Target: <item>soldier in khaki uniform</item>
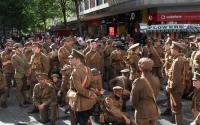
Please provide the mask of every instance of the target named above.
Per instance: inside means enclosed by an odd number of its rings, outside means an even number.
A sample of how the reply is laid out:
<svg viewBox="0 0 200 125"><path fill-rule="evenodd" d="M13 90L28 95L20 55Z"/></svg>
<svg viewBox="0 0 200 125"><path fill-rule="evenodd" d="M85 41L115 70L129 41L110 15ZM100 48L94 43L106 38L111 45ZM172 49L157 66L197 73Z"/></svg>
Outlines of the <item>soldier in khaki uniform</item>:
<svg viewBox="0 0 200 125"><path fill-rule="evenodd" d="M45 38L45 39L42 45L45 50L47 53L51 52L51 48L50 47L52 43L53 43L50 35L46 35Z"/></svg>
<svg viewBox="0 0 200 125"><path fill-rule="evenodd" d="M159 110L157 105L156 102L156 98L159 92L160 88L160 82L158 78L151 73L152 68L154 64L152 60L149 58L141 58L138 63L139 69L140 69L142 73L140 78L136 79L133 83L131 92L130 96L132 105L133 105L133 108L135 108L135 120L137 125L156 125L156 120L159 114Z"/></svg>
<svg viewBox="0 0 200 125"><path fill-rule="evenodd" d="M6 45L6 47L4 51L3 52L2 51L0 55L2 66L2 70L6 80L8 87L12 86L12 80L14 80L14 72L15 72L11 62L11 58L13 54L12 49L13 45L12 42L8 41L5 45Z"/></svg>
<svg viewBox="0 0 200 125"><path fill-rule="evenodd" d="M61 104L62 101L61 98L62 100L61 95L59 95L59 92L61 88L61 82L59 74L52 74L51 77L51 83L54 88L56 92L57 100L58 104Z"/></svg>
<svg viewBox="0 0 200 125"><path fill-rule="evenodd" d="M60 70L59 66L58 53L57 45L54 43L50 45L51 50L52 51L48 53L48 54L50 61L50 74L59 73L59 68Z"/></svg>
<svg viewBox="0 0 200 125"><path fill-rule="evenodd" d="M48 74L44 73L38 73L37 76L38 83L35 86L33 92L33 104L39 109L40 119L42 123L47 123L49 118L50 118L51 122L51 125L55 125L56 119L56 114L58 109L57 108L57 104L56 93L53 87L48 81ZM48 113L49 112L51 113Z"/></svg>
<svg viewBox="0 0 200 125"><path fill-rule="evenodd" d="M150 53L149 57L154 61L154 64L152 72L157 76L158 76L161 81L162 81L162 76L161 69L162 71L163 62L162 60L164 56L162 47L161 46L160 39L156 39L154 43L154 46L150 46Z"/></svg>
<svg viewBox="0 0 200 125"><path fill-rule="evenodd" d="M194 72L194 75L192 79L193 81L193 86L195 87L194 94L192 100L192 110L194 118L194 121L189 125L200 125L200 74L196 72Z"/></svg>
<svg viewBox="0 0 200 125"><path fill-rule="evenodd" d="M31 58L32 54L33 56L32 46L32 42L30 41L31 42L27 42L24 44L24 48L23 53L26 57L28 62L30 62Z"/></svg>
<svg viewBox="0 0 200 125"><path fill-rule="evenodd" d="M31 59L29 63L30 67L29 70L29 74L31 78L31 88L33 88L35 84L36 82L37 84L36 73L37 72L43 72L48 74L49 72L50 67L49 64L49 59L46 55L41 52L41 47L42 47L40 43L33 43L32 48L33 53L34 53L31 57Z"/></svg>
<svg viewBox="0 0 200 125"><path fill-rule="evenodd" d="M130 70L130 77L129 77L131 81L132 79L132 81L137 78L138 78L140 73L139 74L138 62L140 58L139 55L140 50L139 49L139 43L135 43L137 44L134 44L128 48L130 49L126 50L128 51L128 55L125 61L127 62L125 63L129 66Z"/></svg>
<svg viewBox="0 0 200 125"><path fill-rule="evenodd" d="M186 59L183 56L182 51L184 48L182 44L173 41L172 44L171 49L171 53L173 57L173 61L169 71L169 77L168 84L166 88L166 91L169 92L170 96L171 109L173 114L175 115L176 124L179 125L183 124L182 123L182 96L184 92L185 86L184 76L185 70L184 72ZM181 76L183 77L178 77Z"/></svg>
<svg viewBox="0 0 200 125"><path fill-rule="evenodd" d="M124 57L126 56L125 52L123 52L122 48L121 50L122 44L119 40L119 42L117 42L115 46L116 46L116 49L112 51L111 56L110 54L110 58L112 69L112 76L113 74L112 78L113 77L120 75L120 71L125 67Z"/></svg>
<svg viewBox="0 0 200 125"><path fill-rule="evenodd" d="M68 102L69 104L68 99L69 98L66 98L67 91L70 89L70 82L69 84L71 73L73 69L71 66L66 64L67 65L64 65L60 72L62 76L62 80L61 87L59 94L62 98L62 103L65 105L66 104L68 108ZM68 110L67 108L66 112Z"/></svg>
<svg viewBox="0 0 200 125"><path fill-rule="evenodd" d="M31 83L30 84L30 95L32 95L33 91L33 89L36 83L37 83L36 74L38 72L43 72L48 74L49 72L49 59L46 55L41 52L41 47L42 47L40 43L38 43L34 42L32 45L32 50L34 54L31 57L31 59L29 63L29 72L28 74L30 78ZM33 107L33 110L28 113L34 113L36 111L36 107Z"/></svg>
<svg viewBox="0 0 200 125"><path fill-rule="evenodd" d="M172 45L172 41L171 39L167 39L167 41L166 41L164 46L165 52L165 56L163 68L164 70L166 83L168 81L169 75L168 77L169 73L169 70L172 64L173 60L170 49L171 43ZM166 92L167 101L166 105L167 103L167 109L160 115L171 115L170 101L170 97L168 92Z"/></svg>
<svg viewBox="0 0 200 125"><path fill-rule="evenodd" d="M32 47L32 43L33 42L29 41L25 43L24 46L23 53L26 57L26 59L28 62L29 63L31 59L32 54L33 55ZM27 76L27 86L28 92L27 93L27 97L29 101L30 103L32 99L31 100L32 96L31 94L33 93L30 93L31 78L29 74L25 76Z"/></svg>
<svg viewBox="0 0 200 125"><path fill-rule="evenodd" d="M104 72L104 77L106 81L110 80L111 76L111 69L112 71L111 66L110 56L113 50L112 41L113 40L108 39L106 42L106 44L104 48L104 68L105 74Z"/></svg>
<svg viewBox="0 0 200 125"><path fill-rule="evenodd" d="M86 54L85 58L86 62L86 65L91 68L95 68L101 72L102 74L103 72L103 61L102 61L103 59L99 52L97 51L98 45L96 41L94 40L93 39L90 43L90 51Z"/></svg>
<svg viewBox="0 0 200 125"><path fill-rule="evenodd" d="M130 70L128 69L125 69L121 70L121 76L118 76L109 81L109 85L111 89L112 88L116 86L119 86L123 88L124 89L122 98L123 100L123 111L126 111L126 103L130 98L130 94L132 83L130 79L129 78Z"/></svg>
<svg viewBox="0 0 200 125"><path fill-rule="evenodd" d="M112 123L114 125L118 125L133 124L132 122L134 121L130 120L125 112L122 111L123 103L122 97L123 95L123 88L119 86L115 86L114 88L113 86L113 93L107 97L105 98L104 103L105 109L104 114L103 118L104 116L104 122L107 123Z"/></svg>
<svg viewBox="0 0 200 125"><path fill-rule="evenodd" d="M92 82L91 87L95 89L93 90L96 91L96 94L100 94L100 93L103 89L103 83L101 74L97 69L93 68L92 70L91 68L92 76Z"/></svg>
<svg viewBox="0 0 200 125"><path fill-rule="evenodd" d="M26 75L28 70L28 62L25 56L22 52L23 52L23 48L22 44L18 43L16 43L14 44L15 54L12 56L11 61L13 66L15 70L15 75L14 75L16 83L17 99L20 107L24 107L25 100L26 102L27 100L26 94L27 88L27 79Z"/></svg>
<svg viewBox="0 0 200 125"><path fill-rule="evenodd" d="M2 108L6 108L7 106L7 93L8 89L6 81L4 76L1 70L0 71L0 82L1 80L0 85L0 105Z"/></svg>
<svg viewBox="0 0 200 125"><path fill-rule="evenodd" d="M150 38L149 37L146 41L146 45L144 47L143 45L142 52L142 57L150 57L150 53L151 55L150 50L150 46L154 45L153 44L153 40Z"/></svg>
<svg viewBox="0 0 200 125"><path fill-rule="evenodd" d="M66 64L69 64L68 56L69 56L72 50L73 42L73 38L72 37L68 37L66 38L65 38L62 40L63 46L59 48L58 53L58 59L60 63L60 68L64 68L62 67Z"/></svg>
<svg viewBox="0 0 200 125"><path fill-rule="evenodd" d="M71 100L69 99L70 108L72 109L71 115L74 115L72 114L74 111L76 118L77 124L83 125L87 125L86 124L92 112L93 107L96 102L96 94L91 90L92 76L91 70L86 66L83 63L84 59L84 55L80 52L74 49L69 57L69 61L70 63L73 67L73 69L70 80L70 86L72 89L73 90L78 93L77 95L77 99L75 100Z"/></svg>

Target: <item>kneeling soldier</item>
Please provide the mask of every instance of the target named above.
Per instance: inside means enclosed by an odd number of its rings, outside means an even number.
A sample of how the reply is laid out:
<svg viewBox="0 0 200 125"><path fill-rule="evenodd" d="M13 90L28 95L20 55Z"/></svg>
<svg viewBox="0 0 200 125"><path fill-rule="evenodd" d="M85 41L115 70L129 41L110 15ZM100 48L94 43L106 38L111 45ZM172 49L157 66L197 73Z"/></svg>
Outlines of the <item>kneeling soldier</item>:
<svg viewBox="0 0 200 125"><path fill-rule="evenodd" d="M114 88L113 86L113 93L109 96L105 98L105 104L104 102L105 108L104 114L105 122L111 123L110 122L114 124L115 125L123 125L127 124L127 125L131 124L132 125L133 123L134 122L130 120L125 112L122 112L123 101L122 98L123 93L124 89L123 88L119 86L115 86Z"/></svg>
<svg viewBox="0 0 200 125"><path fill-rule="evenodd" d="M50 118L52 125L56 124L55 123L57 110L57 105L56 94L55 90L51 84L49 83L48 82L48 74L44 73L38 73L36 76L38 82L35 86L33 92L33 104L39 109L40 119L42 123L44 123L48 122L48 112L50 112Z"/></svg>

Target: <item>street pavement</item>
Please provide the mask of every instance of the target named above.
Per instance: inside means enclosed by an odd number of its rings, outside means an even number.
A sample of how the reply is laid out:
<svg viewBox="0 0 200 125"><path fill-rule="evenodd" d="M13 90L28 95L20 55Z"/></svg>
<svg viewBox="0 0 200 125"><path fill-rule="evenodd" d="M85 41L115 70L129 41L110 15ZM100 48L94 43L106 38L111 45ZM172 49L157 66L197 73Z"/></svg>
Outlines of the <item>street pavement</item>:
<svg viewBox="0 0 200 125"><path fill-rule="evenodd" d="M10 96L8 100L8 108L4 109L1 109L0 107L0 125L43 125L42 123L38 122L39 116L38 118L38 114L28 114L27 112L31 110L31 105L27 108L19 108L19 106L17 104L15 95L16 92L14 88L12 88ZM183 125L189 125L189 124L192 120L193 119L191 109L191 101L185 100L183 100ZM70 125L69 116L69 114L65 114L63 113L64 109L63 108L59 108L59 117L57 123L56 121L56 125ZM174 125L170 122L171 118L170 117L164 116L160 116L158 120L158 125ZM157 100L158 103L161 110L162 111L166 110L165 109L165 107L162 107L161 104L162 104L165 99L166 101L165 95L163 91L161 91ZM129 107L131 107L130 102L127 103L128 109L132 109ZM49 123L48 123L44 125L49 125Z"/></svg>

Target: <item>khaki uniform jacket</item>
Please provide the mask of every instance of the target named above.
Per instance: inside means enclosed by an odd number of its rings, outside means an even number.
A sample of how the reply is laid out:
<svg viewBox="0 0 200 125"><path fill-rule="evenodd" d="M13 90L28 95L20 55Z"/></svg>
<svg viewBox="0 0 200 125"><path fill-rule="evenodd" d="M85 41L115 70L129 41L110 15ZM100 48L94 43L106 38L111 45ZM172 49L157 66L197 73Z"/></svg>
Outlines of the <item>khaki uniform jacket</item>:
<svg viewBox="0 0 200 125"><path fill-rule="evenodd" d="M49 83L44 83L44 85L39 83L38 83L34 86L33 93L33 104L36 105L36 106L41 104L44 103L47 105L52 105L57 103L56 94L55 90L51 84Z"/></svg>
<svg viewBox="0 0 200 125"><path fill-rule="evenodd" d="M113 50L113 49L112 45L106 45L104 49L104 66L110 66L110 61L111 63L110 59L110 56Z"/></svg>
<svg viewBox="0 0 200 125"><path fill-rule="evenodd" d="M185 87L183 79L184 78L179 76L183 76L184 69L185 59L183 56L179 55L179 56L173 58L173 62L169 71L169 75L167 76L169 76L168 87L169 87L171 92L180 92L182 93L184 91Z"/></svg>
<svg viewBox="0 0 200 125"><path fill-rule="evenodd" d="M14 67L13 67L11 62L11 58L13 54L13 52L11 51L7 52L9 51L3 51L0 55L2 65L2 69L3 73L14 73Z"/></svg>
<svg viewBox="0 0 200 125"><path fill-rule="evenodd" d="M164 56L163 52L162 47L158 47L152 46L150 48L150 54L151 52L150 57L154 62L154 67L162 67L162 65L163 65L161 61L163 56Z"/></svg>
<svg viewBox="0 0 200 125"><path fill-rule="evenodd" d="M53 50L55 51L51 51L48 55L50 60L50 70L51 74L53 72L56 72L54 71L59 69L59 65L58 54L58 50Z"/></svg>
<svg viewBox="0 0 200 125"><path fill-rule="evenodd" d="M72 72L70 80L71 83L70 84L71 88L75 90L78 94L76 105L72 110L77 111L86 111L92 108L96 102L96 99L92 99L89 97L93 94L92 93L90 89L91 83L92 85L91 79L92 75L90 69L82 64L81 64L75 68L74 69ZM82 85L86 76L87 76L87 78L85 86Z"/></svg>
<svg viewBox="0 0 200 125"><path fill-rule="evenodd" d="M145 57L149 57L150 55L150 50L149 45L148 47L147 45L143 47L142 50L142 56Z"/></svg>
<svg viewBox="0 0 200 125"><path fill-rule="evenodd" d="M164 66L163 66L165 69L165 74L168 75L169 74L169 70L171 66L173 61L173 57L171 55L170 51L167 51L165 54L165 59Z"/></svg>
<svg viewBox="0 0 200 125"><path fill-rule="evenodd" d="M132 80L136 78L138 78L139 74L140 70L139 72L138 62L140 58L137 54L129 52L127 57L126 62L129 66L130 68L130 79Z"/></svg>
<svg viewBox="0 0 200 125"><path fill-rule="evenodd" d="M26 57L27 61L30 62L31 58L31 57L33 54L32 50L29 50L29 51L25 49L23 52L23 53Z"/></svg>
<svg viewBox="0 0 200 125"><path fill-rule="evenodd" d="M42 53L38 53L40 54L35 54L31 56L31 60L29 64L30 65L30 69L29 74L30 72L31 78L32 80L36 80L35 74L38 72L43 72L48 74L49 72L50 66L49 62L49 58L45 55Z"/></svg>
<svg viewBox="0 0 200 125"><path fill-rule="evenodd" d="M92 68L96 68L98 70L102 72L103 70L103 63L102 58L99 52L98 51L94 52L95 51L90 51L86 54L85 58L86 62L86 65L92 69Z"/></svg>
<svg viewBox="0 0 200 125"><path fill-rule="evenodd" d="M69 47L65 46L62 46L58 51L58 59L60 63L60 68L62 68L65 64L69 64L69 59L68 58L71 53L72 49L72 48L68 46Z"/></svg>
<svg viewBox="0 0 200 125"><path fill-rule="evenodd" d="M96 89L100 91L101 91L103 87L103 83L102 76L100 75L96 75L98 76L92 76L92 82L91 87L95 89L96 91Z"/></svg>
<svg viewBox="0 0 200 125"><path fill-rule="evenodd" d="M111 65L113 66L113 70L115 70L118 74L120 71L121 70L125 67L124 57L126 56L125 52L121 51L123 50L117 49L113 51L112 52L110 56Z"/></svg>
<svg viewBox="0 0 200 125"><path fill-rule="evenodd" d="M135 118L138 119L147 119L145 118L155 119L158 115L158 111L156 102L154 100L152 92L150 88L146 82L144 78L140 77L141 78L136 79L133 84L130 96L131 102L133 106L135 109ZM159 91L158 90L158 86L159 82L158 78L157 78L152 75L148 75L147 77L145 76L148 81L148 79L150 80L151 78L151 81L149 81L152 86L153 90L155 94L155 96L157 95ZM155 85L156 83L156 87Z"/></svg>
<svg viewBox="0 0 200 125"><path fill-rule="evenodd" d="M123 102L122 98L116 99L114 95L115 94L112 94L108 97L112 100L111 104L106 104L104 101L105 109L104 114L106 113L105 117L105 121L107 122L111 122L125 124L124 120L122 116L123 115L127 115L123 112L122 111Z"/></svg>
<svg viewBox="0 0 200 125"><path fill-rule="evenodd" d="M21 53L22 54L16 54L16 53L12 56L11 61L13 66L15 70L15 74L14 77L17 78L22 78L26 75L28 68L28 61L26 59L25 55Z"/></svg>

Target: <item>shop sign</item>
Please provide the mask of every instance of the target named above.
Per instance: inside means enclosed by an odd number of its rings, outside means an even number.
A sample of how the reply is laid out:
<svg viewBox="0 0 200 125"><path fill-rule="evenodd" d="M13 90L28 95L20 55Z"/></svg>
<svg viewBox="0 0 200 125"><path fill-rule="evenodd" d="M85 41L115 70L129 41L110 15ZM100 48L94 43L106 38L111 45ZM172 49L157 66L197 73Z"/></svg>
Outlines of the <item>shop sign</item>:
<svg viewBox="0 0 200 125"><path fill-rule="evenodd" d="M155 21L162 22L167 21L165 22L176 21L200 21L200 12L176 12L172 13L161 13L153 14L149 15L149 21Z"/></svg>
<svg viewBox="0 0 200 125"><path fill-rule="evenodd" d="M110 36L114 36L115 34L115 27L109 27L109 34Z"/></svg>
<svg viewBox="0 0 200 125"><path fill-rule="evenodd" d="M155 26L150 26L149 25L148 30L164 30L177 29L177 30L180 29L186 29L187 27L187 25L153 25Z"/></svg>

